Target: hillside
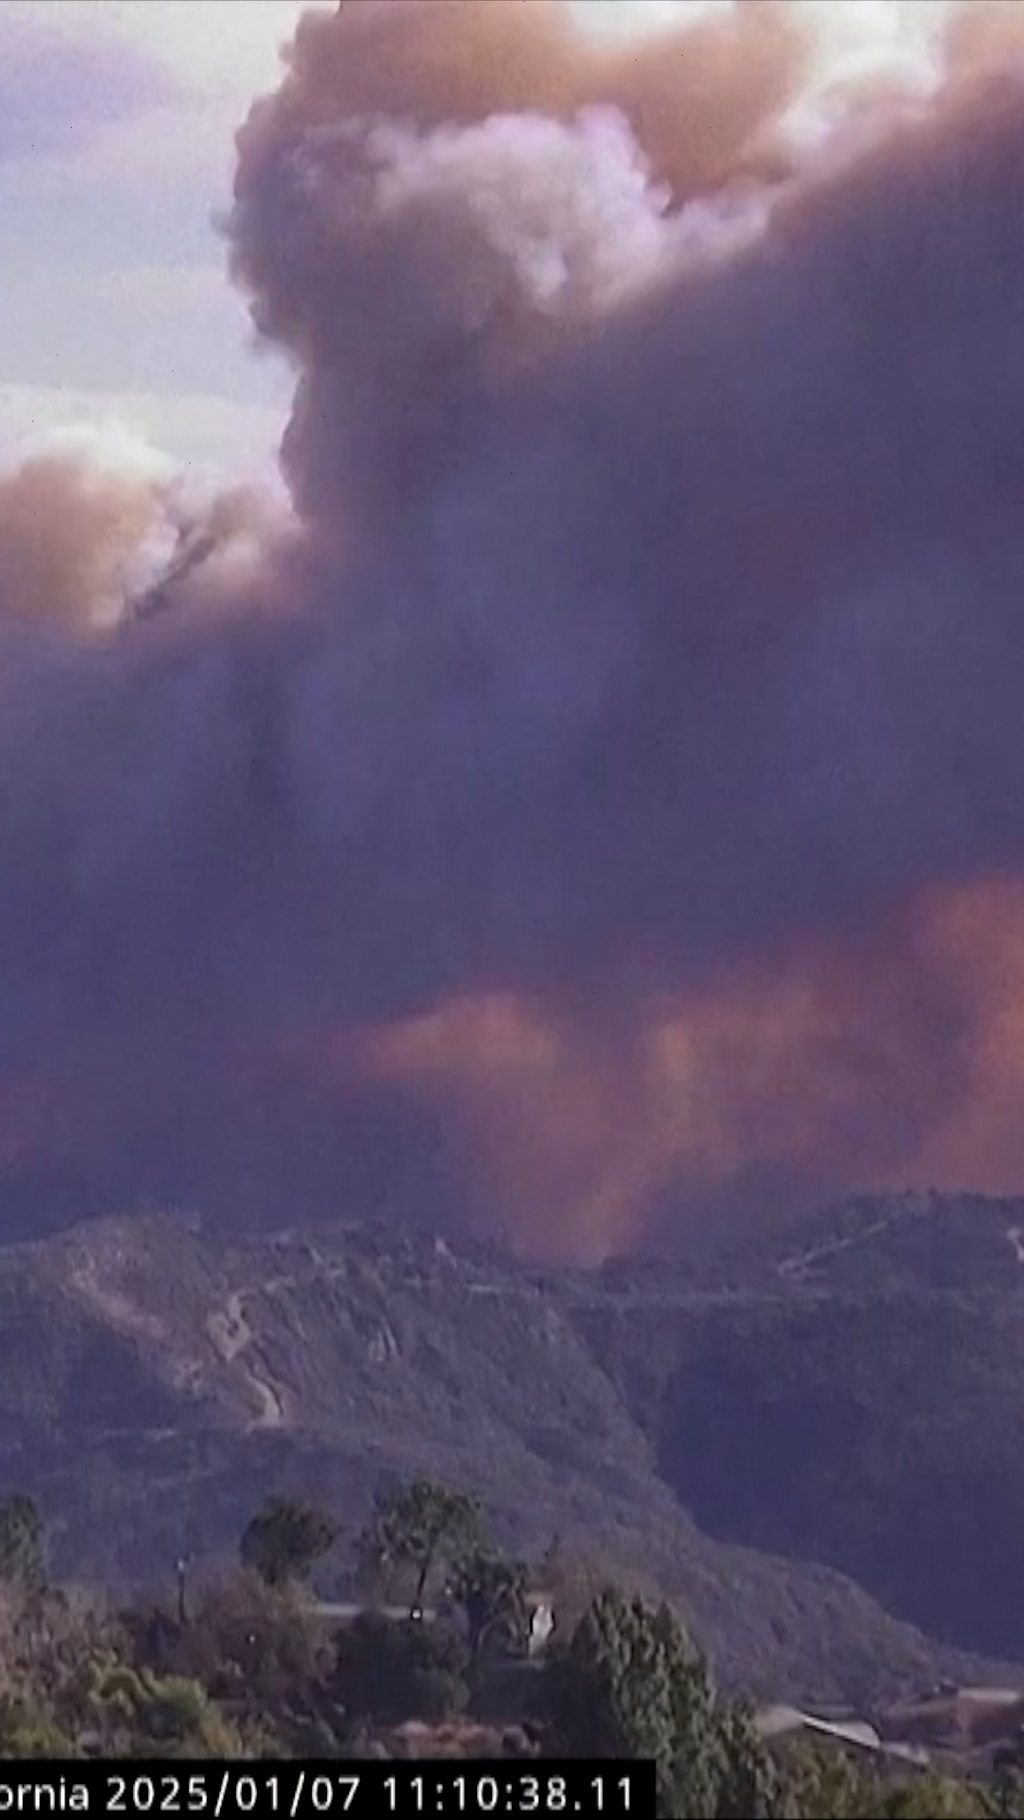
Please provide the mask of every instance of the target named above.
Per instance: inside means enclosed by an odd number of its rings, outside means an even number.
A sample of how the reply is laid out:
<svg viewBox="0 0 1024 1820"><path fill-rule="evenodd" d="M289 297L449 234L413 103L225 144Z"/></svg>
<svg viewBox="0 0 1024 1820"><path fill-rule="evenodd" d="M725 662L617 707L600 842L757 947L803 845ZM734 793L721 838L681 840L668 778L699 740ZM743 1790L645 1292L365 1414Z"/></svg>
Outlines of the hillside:
<svg viewBox="0 0 1024 1820"><path fill-rule="evenodd" d="M663 1286L658 1294L625 1272L612 1297L590 1298L578 1283L574 1317L649 1438L660 1473L706 1529L720 1537L827 1563L849 1574L897 1614L959 1644L1011 1656L1020 1654L1024 1630L1019 1544L1024 1528L1024 1468L1019 1444L1024 1403L1024 1201L970 1197L908 1196L852 1202L751 1256L729 1259L717 1287Z"/></svg>
<svg viewBox="0 0 1024 1820"><path fill-rule="evenodd" d="M459 1253L429 1239L340 1230L227 1241L173 1216L97 1221L0 1252L0 1442L5 1482L39 1495L51 1520L58 1569L115 1583L169 1583L179 1553L211 1558L232 1548L242 1524L270 1488L329 1499L348 1523L358 1524L382 1475L423 1470L483 1493L508 1544L540 1550L557 1530L570 1546L677 1598L725 1676L760 1692L860 1698L870 1691L907 1689L940 1673L982 1675L984 1669L895 1622L848 1580L813 1564L782 1561L702 1534L685 1508L692 1495L664 1453L660 1416L639 1407L624 1298L572 1273L547 1281L481 1253ZM746 1462L739 1483L770 1503L777 1474ZM664 1319L698 1333L693 1311L667 1305ZM668 1328L658 1330L657 1358L667 1367L677 1347ZM667 1396L675 1365L658 1377Z"/></svg>

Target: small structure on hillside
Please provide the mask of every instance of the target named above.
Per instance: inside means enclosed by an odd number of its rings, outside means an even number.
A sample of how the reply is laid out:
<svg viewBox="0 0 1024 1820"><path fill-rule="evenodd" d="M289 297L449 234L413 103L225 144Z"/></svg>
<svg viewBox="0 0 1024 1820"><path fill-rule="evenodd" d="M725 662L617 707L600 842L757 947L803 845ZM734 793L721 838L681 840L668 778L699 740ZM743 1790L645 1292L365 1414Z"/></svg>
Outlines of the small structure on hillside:
<svg viewBox="0 0 1024 1820"><path fill-rule="evenodd" d="M435 1623L439 1617L448 1618L454 1616L454 1609L447 1597L441 1599L439 1606L410 1607L406 1605L383 1604L361 1601L317 1601L313 1611L320 1619L341 1628L348 1628L364 1615L371 1614L396 1622L413 1621L428 1625ZM552 1594L545 1589L527 1590L525 1596L526 1618L525 1635L520 1638L517 1652L533 1659L543 1654L556 1628L556 1620Z"/></svg>
<svg viewBox="0 0 1024 1820"><path fill-rule="evenodd" d="M527 1593L528 1613L527 1654L532 1658L543 1652L555 1628L555 1617L550 1595L545 1592Z"/></svg>
<svg viewBox="0 0 1024 1820"><path fill-rule="evenodd" d="M827 1720L786 1705L775 1705L759 1709L755 1716L755 1726L760 1736L767 1742L795 1734L804 1733L831 1741L842 1748L922 1769L929 1767L930 1753L921 1746L902 1741L883 1739L873 1725L859 1719Z"/></svg>

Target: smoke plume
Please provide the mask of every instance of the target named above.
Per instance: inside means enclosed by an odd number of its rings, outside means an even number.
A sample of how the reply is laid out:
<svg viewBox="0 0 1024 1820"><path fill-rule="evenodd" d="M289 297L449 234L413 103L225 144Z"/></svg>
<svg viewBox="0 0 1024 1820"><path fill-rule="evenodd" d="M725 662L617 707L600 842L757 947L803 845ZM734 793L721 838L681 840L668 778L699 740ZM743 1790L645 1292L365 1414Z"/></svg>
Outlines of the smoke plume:
<svg viewBox="0 0 1024 1820"><path fill-rule="evenodd" d="M712 1207L729 1213L899 1181L1021 1183L1015 1101L1024 983L1014 957L1024 928L1024 346L1017 299L1024 294L1024 6L735 3L636 38L595 33L568 0L364 0L302 21L278 92L258 102L240 132L229 257L258 329L294 361L297 391L280 456L294 515L271 524L248 499L181 503L166 477L98 475L62 455L30 459L0 487L0 1164L79 1171L99 1195L176 1195L234 1219L375 1214L493 1232L529 1252L599 1257Z"/></svg>

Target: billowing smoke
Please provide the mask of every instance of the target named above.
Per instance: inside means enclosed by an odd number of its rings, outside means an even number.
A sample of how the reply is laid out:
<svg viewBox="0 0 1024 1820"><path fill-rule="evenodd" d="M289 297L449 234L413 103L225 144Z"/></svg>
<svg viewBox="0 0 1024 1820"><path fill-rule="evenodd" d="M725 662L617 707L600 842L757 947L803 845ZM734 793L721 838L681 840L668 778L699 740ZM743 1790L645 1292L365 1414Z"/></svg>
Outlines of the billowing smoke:
<svg viewBox="0 0 1024 1820"><path fill-rule="evenodd" d="M381 1214L496 1232L529 1250L598 1256L704 1209L740 1211L894 1181L1020 1181L1014 1083L1024 987L1012 958L1024 919L1024 517L1024 6L735 3L636 38L591 33L569 0L366 0L302 23L279 92L258 103L241 132L230 258L260 331L289 352L298 384L281 456L294 519L265 524L247 499L182 504L164 477L106 484L63 456L43 455L0 483L0 1162L77 1173L99 1194L188 1197L234 1218Z"/></svg>
<svg viewBox="0 0 1024 1820"><path fill-rule="evenodd" d="M52 621L63 625L94 626L116 621L157 529L161 484L168 478L166 465L152 450L109 432L107 436L56 435L0 476L0 611L6 621Z"/></svg>

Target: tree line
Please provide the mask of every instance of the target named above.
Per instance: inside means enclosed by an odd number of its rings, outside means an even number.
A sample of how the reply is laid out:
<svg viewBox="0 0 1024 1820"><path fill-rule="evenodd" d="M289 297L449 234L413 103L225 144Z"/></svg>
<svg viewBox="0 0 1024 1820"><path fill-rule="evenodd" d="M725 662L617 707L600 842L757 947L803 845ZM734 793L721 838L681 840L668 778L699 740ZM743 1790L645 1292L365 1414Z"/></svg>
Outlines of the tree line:
<svg viewBox="0 0 1024 1820"><path fill-rule="evenodd" d="M470 1737L477 1752L654 1759L660 1816L713 1820L812 1820L816 1817L1023 1816L1022 1787L1013 1766L986 1786L930 1775L892 1777L864 1767L831 1745L765 1745L748 1707L717 1689L709 1663L669 1604L655 1605L616 1584L573 1584L574 1553L555 1544L538 1564L510 1558L495 1547L479 1500L430 1480L418 1479L382 1491L353 1549L360 1596L341 1623L310 1591L312 1577L340 1540L332 1514L300 1500L269 1497L242 1530L236 1567L192 1587L183 1569L176 1599L136 1599L119 1609L82 1590L53 1584L47 1571L45 1526L33 1500L18 1494L0 1500L0 1756L380 1756L411 1748L399 1729L411 1721L443 1730L449 1750ZM531 1590L539 1581L546 1592L575 1591L543 1657L526 1654Z"/></svg>

